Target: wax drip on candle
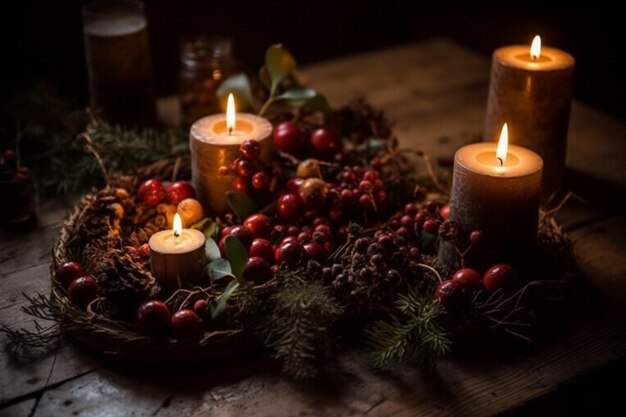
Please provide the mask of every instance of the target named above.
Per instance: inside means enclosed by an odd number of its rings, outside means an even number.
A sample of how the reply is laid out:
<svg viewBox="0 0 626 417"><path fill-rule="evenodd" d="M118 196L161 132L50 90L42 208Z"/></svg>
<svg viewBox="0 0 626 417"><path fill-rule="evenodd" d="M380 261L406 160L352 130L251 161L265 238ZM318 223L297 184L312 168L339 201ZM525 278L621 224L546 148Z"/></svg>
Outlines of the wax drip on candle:
<svg viewBox="0 0 626 417"><path fill-rule="evenodd" d="M534 61L539 59L541 55L541 39L539 35L536 35L533 40L530 49L530 53L531 57Z"/></svg>
<svg viewBox="0 0 626 417"><path fill-rule="evenodd" d="M179 214L177 213L176 213L173 220L173 232L175 237L177 238L181 235L182 231L182 220Z"/></svg>
<svg viewBox="0 0 626 417"><path fill-rule="evenodd" d="M227 100L226 121L228 132L229 137L235 128L236 124L236 115L234 97L232 93L230 93Z"/></svg>
<svg viewBox="0 0 626 417"><path fill-rule="evenodd" d="M496 154L497 159L500 163L501 168L506 161L508 148L508 124L504 122L500 135L497 147Z"/></svg>

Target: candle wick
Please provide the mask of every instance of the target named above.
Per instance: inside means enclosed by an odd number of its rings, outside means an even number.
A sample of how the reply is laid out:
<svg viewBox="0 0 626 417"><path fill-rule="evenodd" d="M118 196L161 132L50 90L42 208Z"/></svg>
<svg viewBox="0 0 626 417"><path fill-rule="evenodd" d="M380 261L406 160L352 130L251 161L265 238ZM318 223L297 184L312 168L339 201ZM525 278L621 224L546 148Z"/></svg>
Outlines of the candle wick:
<svg viewBox="0 0 626 417"><path fill-rule="evenodd" d="M231 127L229 127L228 130L228 135L231 136L232 134L232 132L233 128Z"/></svg>
<svg viewBox="0 0 626 417"><path fill-rule="evenodd" d="M175 232L174 230L174 235L177 239L179 237L181 233L177 230Z"/></svg>
<svg viewBox="0 0 626 417"><path fill-rule="evenodd" d="M503 165L504 162L502 158L498 157L497 156L497 160L500 162L500 166L504 166Z"/></svg>

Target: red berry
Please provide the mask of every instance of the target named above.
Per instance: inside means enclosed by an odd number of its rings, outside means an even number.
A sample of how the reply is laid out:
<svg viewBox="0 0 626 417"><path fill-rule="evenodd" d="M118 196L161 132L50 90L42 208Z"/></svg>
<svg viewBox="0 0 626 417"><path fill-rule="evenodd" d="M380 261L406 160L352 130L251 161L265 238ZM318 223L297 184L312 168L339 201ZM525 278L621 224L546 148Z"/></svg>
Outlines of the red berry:
<svg viewBox="0 0 626 417"><path fill-rule="evenodd" d="M373 211L375 210L375 206L373 201L371 197L367 194L362 194L359 198L359 204L362 208L366 210Z"/></svg>
<svg viewBox="0 0 626 417"><path fill-rule="evenodd" d="M196 192L194 188L191 184L186 181L177 181L168 186L166 190L167 201L173 205L177 205L182 201L189 198L196 198Z"/></svg>
<svg viewBox="0 0 626 417"><path fill-rule="evenodd" d="M417 207L412 203L407 203L404 208L404 213L407 215L413 216L414 217L417 213Z"/></svg>
<svg viewBox="0 0 626 417"><path fill-rule="evenodd" d="M225 226L220 232L220 238L222 238L230 235L231 232L234 226Z"/></svg>
<svg viewBox="0 0 626 417"><path fill-rule="evenodd" d="M237 175L238 175L245 178L249 177L252 173L252 168L250 164L251 163L246 160L241 158L237 158L233 163L233 168Z"/></svg>
<svg viewBox="0 0 626 417"><path fill-rule="evenodd" d="M248 281L252 281L258 284L264 283L273 277L273 274L269 264L266 260L260 257L251 256L247 261L243 271L243 278Z"/></svg>
<svg viewBox="0 0 626 417"><path fill-rule="evenodd" d="M439 300L447 309L454 309L460 307L469 300L465 291L459 283L453 280L445 280L440 282L435 291L435 299Z"/></svg>
<svg viewBox="0 0 626 417"><path fill-rule="evenodd" d="M277 199L277 212L280 217L287 220L297 220L302 210L302 204L299 197L295 194L285 194Z"/></svg>
<svg viewBox="0 0 626 417"><path fill-rule="evenodd" d="M86 308L89 303L97 298L99 289L96 280L91 276L86 275L75 279L70 283L68 290L69 296L73 303L82 308Z"/></svg>
<svg viewBox="0 0 626 417"><path fill-rule="evenodd" d="M414 218L414 221L417 226L422 227L424 223L428 218L426 214L422 212L420 212L416 214Z"/></svg>
<svg viewBox="0 0 626 417"><path fill-rule="evenodd" d="M296 240L295 242L289 242L283 243L277 248L275 252L275 256L276 264L279 265L284 262L289 266L294 266L301 260L304 253L304 249L302 245Z"/></svg>
<svg viewBox="0 0 626 417"><path fill-rule="evenodd" d="M232 186L235 191L242 193L246 193L247 191L247 184L245 178L240 177L236 177L238 178L233 179Z"/></svg>
<svg viewBox="0 0 626 417"><path fill-rule="evenodd" d="M349 205L353 203L354 201L354 193L349 189L343 189L340 193L340 197L341 203L344 207Z"/></svg>
<svg viewBox="0 0 626 417"><path fill-rule="evenodd" d="M267 188L269 184L269 178L266 172L261 171L254 174L251 181L252 183L253 188L257 190L263 190Z"/></svg>
<svg viewBox="0 0 626 417"><path fill-rule="evenodd" d="M207 300L203 299L198 299L194 304L193 309L196 314L201 317L205 316L207 314L209 306Z"/></svg>
<svg viewBox="0 0 626 417"><path fill-rule="evenodd" d="M408 228L404 227L401 227L396 230L396 234L401 237L406 239L410 239L412 235L412 233Z"/></svg>
<svg viewBox="0 0 626 417"><path fill-rule="evenodd" d="M273 264L274 260L274 249L272 245L268 240L260 238L255 238L250 245L249 254L252 257L258 257L266 260L269 264Z"/></svg>
<svg viewBox="0 0 626 417"><path fill-rule="evenodd" d="M324 256L324 250L321 245L315 242L308 242L303 245L304 251L307 257L311 259L317 260L321 260Z"/></svg>
<svg viewBox="0 0 626 417"><path fill-rule="evenodd" d="M300 229L298 226L292 225L294 226L289 226L287 230L287 234L294 237L298 237L296 236L300 233Z"/></svg>
<svg viewBox="0 0 626 417"><path fill-rule="evenodd" d="M243 221L243 226L248 228L252 233L254 237L258 237L269 238L270 234L272 230L272 224L270 218L264 214L258 213L249 216Z"/></svg>
<svg viewBox="0 0 626 417"><path fill-rule="evenodd" d="M278 246L281 246L288 243L297 243L298 241L296 236L288 236L286 237L280 241Z"/></svg>
<svg viewBox="0 0 626 417"><path fill-rule="evenodd" d="M481 230L473 230L470 234L469 239L471 244L475 245L479 245L483 244L485 239L484 232Z"/></svg>
<svg viewBox="0 0 626 417"><path fill-rule="evenodd" d="M171 318L170 324L175 337L181 339L195 336L201 333L203 326L202 321L194 311L189 309L184 309L176 312Z"/></svg>
<svg viewBox="0 0 626 417"><path fill-rule="evenodd" d="M66 262L61 265L56 269L55 274L55 280L61 284L63 288L67 289L72 281L87 274L80 264L76 262Z"/></svg>
<svg viewBox="0 0 626 417"><path fill-rule="evenodd" d="M427 233L433 234L437 234L439 229L440 225L439 221L433 219L429 219L424 222L423 226L423 230Z"/></svg>
<svg viewBox="0 0 626 417"><path fill-rule="evenodd" d="M166 333L170 326L171 314L169 309L166 304L158 300L151 300L140 305L137 311L137 323L138 327L141 332L153 335L162 335Z"/></svg>
<svg viewBox="0 0 626 417"><path fill-rule="evenodd" d="M304 182L304 178L294 177L290 179L286 182L285 188L288 193L290 193L294 194L298 193L300 185Z"/></svg>
<svg viewBox="0 0 626 417"><path fill-rule="evenodd" d="M378 176L378 172L374 170L368 170L364 173L363 178L363 179L372 183L373 183L379 178Z"/></svg>
<svg viewBox="0 0 626 417"><path fill-rule="evenodd" d="M166 197L166 193L161 183L158 179L152 179L146 181L141 184L138 190L138 196L146 205L154 207L161 203Z"/></svg>
<svg viewBox="0 0 626 417"><path fill-rule="evenodd" d="M383 203L386 199L386 192L382 190L376 192L375 197L376 202L379 204Z"/></svg>
<svg viewBox="0 0 626 417"><path fill-rule="evenodd" d="M499 289L508 290L515 286L517 282L517 274L511 265L505 263L493 265L486 271L483 277L483 283L485 288L488 292L492 293Z"/></svg>
<svg viewBox="0 0 626 417"><path fill-rule="evenodd" d="M259 142L255 140L251 139L249 140L245 140L240 146L240 151L243 157L249 160L255 160L260 156L261 152L261 146Z"/></svg>
<svg viewBox="0 0 626 417"><path fill-rule="evenodd" d="M440 217L444 220L448 220L449 219L450 211L450 206L449 204L445 204L440 208L439 213Z"/></svg>
<svg viewBox="0 0 626 417"><path fill-rule="evenodd" d="M373 186L371 182L366 180L362 180L359 184L359 191L366 194L370 194L373 190Z"/></svg>
<svg viewBox="0 0 626 417"><path fill-rule="evenodd" d="M415 247L410 247L409 251L409 255L411 259L415 260L419 260L420 258L420 252L419 248Z"/></svg>
<svg viewBox="0 0 626 417"><path fill-rule="evenodd" d="M425 208L429 213L434 214L436 213L438 208L438 205L435 201L431 200L430 200L425 203Z"/></svg>
<svg viewBox="0 0 626 417"><path fill-rule="evenodd" d="M300 232L297 236L298 243L299 242L303 244L311 240L312 238L311 233L307 232Z"/></svg>
<svg viewBox="0 0 626 417"><path fill-rule="evenodd" d="M218 175L223 176L229 174L230 170L227 166L220 166L218 169Z"/></svg>
<svg viewBox="0 0 626 417"><path fill-rule="evenodd" d="M463 288L472 291L478 289L482 286L482 278L479 272L474 269L468 268L464 268L458 270L453 274L451 279L456 282Z"/></svg>
<svg viewBox="0 0 626 417"><path fill-rule="evenodd" d="M333 131L328 128L321 127L312 132L310 139L311 146L317 155L324 158L328 158L335 154L339 150L340 146L339 140Z"/></svg>
<svg viewBox="0 0 626 417"><path fill-rule="evenodd" d="M241 242L243 246L247 249L249 248L255 236L251 229L243 225L234 226L231 230L230 236L237 238Z"/></svg>
<svg viewBox="0 0 626 417"><path fill-rule="evenodd" d="M413 216L409 215L405 215L400 219L400 223L402 227L404 227L409 228L413 226L413 222L414 220Z"/></svg>
<svg viewBox="0 0 626 417"><path fill-rule="evenodd" d="M292 121L281 122L274 130L273 135L273 143L275 148L283 152L298 156L304 147L304 135L298 126Z"/></svg>

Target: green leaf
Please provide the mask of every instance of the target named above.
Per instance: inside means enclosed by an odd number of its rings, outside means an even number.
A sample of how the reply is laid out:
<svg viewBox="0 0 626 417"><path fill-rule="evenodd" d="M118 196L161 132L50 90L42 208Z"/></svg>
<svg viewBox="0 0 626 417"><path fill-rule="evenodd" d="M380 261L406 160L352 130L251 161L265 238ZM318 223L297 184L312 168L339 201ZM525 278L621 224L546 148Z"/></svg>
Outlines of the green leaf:
<svg viewBox="0 0 626 417"><path fill-rule="evenodd" d="M225 259L221 258L214 260L208 264L206 269L212 281L216 281L223 278L228 276L233 277L233 275L230 263Z"/></svg>
<svg viewBox="0 0 626 417"><path fill-rule="evenodd" d="M259 79L264 87L268 90L272 89L271 88L271 78L268 71L267 67L264 65L260 68L259 73Z"/></svg>
<svg viewBox="0 0 626 417"><path fill-rule="evenodd" d="M219 296L212 302L210 307L211 313L211 318L216 318L225 308L229 299L239 287L239 283L233 280L228 284L223 293Z"/></svg>
<svg viewBox="0 0 626 417"><path fill-rule="evenodd" d="M275 98L278 99L285 100L305 102L313 98L317 95L316 91L310 88L306 87L291 87L283 93Z"/></svg>
<svg viewBox="0 0 626 417"><path fill-rule="evenodd" d="M217 228L217 226L212 220L208 218L204 218L190 227L199 230L204 234L207 239L209 239L213 237Z"/></svg>
<svg viewBox="0 0 626 417"><path fill-rule="evenodd" d="M258 208L256 202L250 198L247 194L234 191L228 191L226 194L227 199L234 213L236 214L240 221L242 221L250 215L255 213Z"/></svg>
<svg viewBox="0 0 626 417"><path fill-rule="evenodd" d="M240 241L236 237L230 236L225 239L225 249L228 261L229 261L232 272L239 282L243 282L243 271L245 267L246 263L248 259L248 255L246 249Z"/></svg>
<svg viewBox="0 0 626 417"><path fill-rule="evenodd" d="M238 111L254 108L254 102L251 84L248 78L243 72L232 76L226 79L221 83L216 92L220 102L225 103L230 92L235 96Z"/></svg>
<svg viewBox="0 0 626 417"><path fill-rule="evenodd" d="M305 102L303 106L304 109L315 111L319 111L325 114L330 114L331 108L325 96L318 93L313 97Z"/></svg>
<svg viewBox="0 0 626 417"><path fill-rule="evenodd" d="M280 44L276 44L269 47L265 56L265 63L269 75L271 79L271 88L270 95L275 95L276 89L282 80L289 76L294 72L296 65L295 60L289 51Z"/></svg>
<svg viewBox="0 0 626 417"><path fill-rule="evenodd" d="M206 258L210 261L214 261L220 258L221 258L221 256L219 248L215 241L211 238L207 238L205 245L205 250Z"/></svg>

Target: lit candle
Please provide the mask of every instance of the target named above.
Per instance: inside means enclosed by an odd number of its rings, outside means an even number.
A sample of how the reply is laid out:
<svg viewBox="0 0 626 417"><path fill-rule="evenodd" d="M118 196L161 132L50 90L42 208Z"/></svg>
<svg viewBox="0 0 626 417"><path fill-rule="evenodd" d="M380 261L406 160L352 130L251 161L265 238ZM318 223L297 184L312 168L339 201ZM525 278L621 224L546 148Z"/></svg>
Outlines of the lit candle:
<svg viewBox="0 0 626 417"><path fill-rule="evenodd" d="M173 229L158 232L152 235L149 240L150 252L150 261L151 271L162 288L167 292L171 292L187 284L200 284L205 275L204 271L205 261L205 237L203 233L194 229L183 229L180 216L176 213L173 223Z"/></svg>
<svg viewBox="0 0 626 417"><path fill-rule="evenodd" d="M227 110L226 115L220 114L205 117L195 122L190 129L190 146L192 169L192 180L200 199L212 214L220 215L229 212L230 208L226 199L226 192L232 190L233 175L218 175L217 170L222 166L230 167L233 161L239 157L239 145L244 141L250 139L257 140L261 145L262 150L260 160L269 164L272 156L272 124L264 118L255 115L243 113L236 113L234 99L231 93L228 98Z"/></svg>
<svg viewBox="0 0 626 417"><path fill-rule="evenodd" d="M543 196L548 197L561 186L564 172L567 141L567 132L571 105L573 76L575 60L570 54L554 48L542 47L540 37L536 36L530 47L526 45L507 46L496 50L493 55L484 140L495 141L500 128L505 120L516 134L510 143L531 149L542 157L545 165L545 174L543 178Z"/></svg>
<svg viewBox="0 0 626 417"><path fill-rule="evenodd" d="M488 248L494 257L502 259L508 257L514 251L525 251L536 241L543 162L540 156L525 148L508 144L508 127L506 123L502 128L499 142L470 144L458 150L455 155L450 205L450 218L459 224L462 236L467 236L474 230L482 230L485 237L484 248ZM458 253L450 244L444 244L440 253L447 262L454 265L459 265Z"/></svg>

